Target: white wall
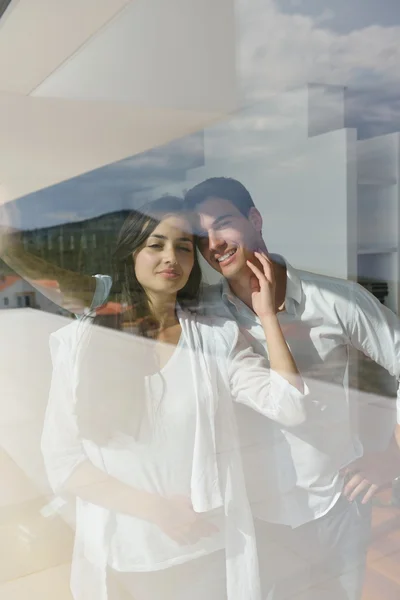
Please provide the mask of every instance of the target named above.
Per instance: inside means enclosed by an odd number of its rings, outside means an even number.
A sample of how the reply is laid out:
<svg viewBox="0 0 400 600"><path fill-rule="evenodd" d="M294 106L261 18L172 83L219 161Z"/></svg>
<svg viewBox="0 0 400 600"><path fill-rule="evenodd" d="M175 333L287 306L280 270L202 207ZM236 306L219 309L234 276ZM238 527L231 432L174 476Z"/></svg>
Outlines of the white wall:
<svg viewBox="0 0 400 600"><path fill-rule="evenodd" d="M17 299L18 295L29 294L34 294L33 299L34 299L35 307L40 310L57 315L68 315L69 313L65 311L39 292L28 282L23 279L20 279L0 292L0 309L12 309L19 308ZM4 298L8 298L8 306L4 304Z"/></svg>
<svg viewBox="0 0 400 600"><path fill-rule="evenodd" d="M22 279L20 279L13 284L0 291L0 309L13 308L18 308L17 297L19 294L35 292L31 285ZM8 304L7 306L3 303L5 298L8 298Z"/></svg>
<svg viewBox="0 0 400 600"><path fill-rule="evenodd" d="M249 190L264 219L264 235L268 250L282 254L297 267L342 278L355 277L357 233L356 225L357 197L355 149L356 139L355 131L343 129L308 137L309 113L309 89L303 89L274 97L234 115L232 119L205 131L205 165L188 173L187 188L210 176L230 176L240 180ZM326 129L331 126L329 106L337 115L340 111L333 100L343 99L334 88L333 97L328 101ZM319 116L324 114L320 106Z"/></svg>
<svg viewBox="0 0 400 600"><path fill-rule="evenodd" d="M44 491L49 491L47 484L40 447L40 441L45 409L47 404L52 370L49 347L49 335L67 324L69 320L37 310L27 308L15 310L0 310L0 384L2 392L0 396L0 445L37 487L39 496Z"/></svg>

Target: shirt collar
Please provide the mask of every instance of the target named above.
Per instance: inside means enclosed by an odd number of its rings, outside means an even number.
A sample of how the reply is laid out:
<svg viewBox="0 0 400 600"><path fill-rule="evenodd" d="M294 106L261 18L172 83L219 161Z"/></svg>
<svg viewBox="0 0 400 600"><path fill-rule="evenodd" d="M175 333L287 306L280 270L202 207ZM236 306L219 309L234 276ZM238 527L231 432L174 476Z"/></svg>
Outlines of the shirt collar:
<svg viewBox="0 0 400 600"><path fill-rule="evenodd" d="M302 290L301 279L298 272L285 258L278 254L270 254L271 259L278 263L282 264L286 266L287 279L286 288L286 300L294 300L297 304L301 304L303 292Z"/></svg>
<svg viewBox="0 0 400 600"><path fill-rule="evenodd" d="M292 301L294 301L297 305L301 303L303 291L302 291L301 280L297 270L288 263L281 255L275 254L270 254L271 259L278 263L286 266L287 278L285 303L287 311L291 313ZM228 280L222 277L221 282L222 289L221 293L223 301L231 304L239 311L243 309L244 303L234 295L229 286Z"/></svg>
<svg viewBox="0 0 400 600"><path fill-rule="evenodd" d="M221 287L221 293L222 299L225 303L233 305L239 311L239 304L243 304L239 298L234 295L229 286L228 280L226 278L222 277L220 281Z"/></svg>

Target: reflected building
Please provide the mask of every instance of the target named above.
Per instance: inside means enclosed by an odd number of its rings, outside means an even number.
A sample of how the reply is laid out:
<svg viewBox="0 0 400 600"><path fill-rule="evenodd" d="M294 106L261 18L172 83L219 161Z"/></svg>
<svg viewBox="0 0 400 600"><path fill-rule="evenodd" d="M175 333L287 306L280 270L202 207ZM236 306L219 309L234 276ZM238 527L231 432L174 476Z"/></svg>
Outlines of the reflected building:
<svg viewBox="0 0 400 600"><path fill-rule="evenodd" d="M70 271L84 273L91 275L97 273L111 273L112 258L116 237L129 211L122 210L117 212L112 212L82 221L67 223L35 230L27 231L22 234L22 241L26 251L45 260Z"/></svg>
<svg viewBox="0 0 400 600"><path fill-rule="evenodd" d="M40 258L48 263L72 272L90 275L97 273L112 273L112 258L117 236L124 220L129 213L128 209L105 214L89 219L26 231L17 234L24 249L30 256ZM27 281L18 275L4 262L0 260L0 309L25 308L33 308L56 314L67 316L71 314L44 296ZM48 289L58 289L58 281L49 278L34 280L38 287L42 286ZM102 309L104 314L115 310L115 306Z"/></svg>

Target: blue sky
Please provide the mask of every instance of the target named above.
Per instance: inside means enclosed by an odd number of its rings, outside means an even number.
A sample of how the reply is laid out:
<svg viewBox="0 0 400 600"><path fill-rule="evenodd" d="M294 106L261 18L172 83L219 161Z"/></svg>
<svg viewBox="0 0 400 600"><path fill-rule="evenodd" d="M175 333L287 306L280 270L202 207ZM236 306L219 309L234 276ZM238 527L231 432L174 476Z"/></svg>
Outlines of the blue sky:
<svg viewBox="0 0 400 600"><path fill-rule="evenodd" d="M314 82L341 85L348 87L348 97L346 126L357 128L359 139L400 130L400 0L237 0L238 39L238 76L243 108L273 94ZM17 200L21 228L34 228L87 218L109 211L134 206L134 192L165 183L167 192L168 183L184 179L185 170L202 164L202 134L179 140L166 146L103 168ZM245 140L251 145L249 137Z"/></svg>
<svg viewBox="0 0 400 600"><path fill-rule="evenodd" d="M277 0L276 4L281 12L289 14L297 13L315 17L322 16L320 23L323 28L330 29L336 32L343 33L347 33L373 25L380 25L387 27L400 23L400 9L398 0L282 0Z"/></svg>
<svg viewBox="0 0 400 600"><path fill-rule="evenodd" d="M186 170L201 165L203 160L202 143L202 134L201 132L153 150L101 168L72 179L28 195L15 201L20 220L19 225L22 229L31 229L90 218L106 212L116 211L135 207L134 196L136 192L169 183L184 180Z"/></svg>

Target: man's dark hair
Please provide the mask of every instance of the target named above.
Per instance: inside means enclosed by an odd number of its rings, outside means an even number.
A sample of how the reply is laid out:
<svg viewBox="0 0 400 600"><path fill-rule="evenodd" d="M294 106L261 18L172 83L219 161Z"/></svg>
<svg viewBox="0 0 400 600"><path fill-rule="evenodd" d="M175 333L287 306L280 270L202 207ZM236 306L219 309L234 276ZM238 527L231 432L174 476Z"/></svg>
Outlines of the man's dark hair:
<svg viewBox="0 0 400 600"><path fill-rule="evenodd" d="M214 177L206 180L190 189L185 196L185 202L187 210L196 210L197 206L203 202L208 198L213 197L224 199L230 201L247 219L250 209L255 206L252 198L250 194L243 184L233 178L223 177Z"/></svg>

